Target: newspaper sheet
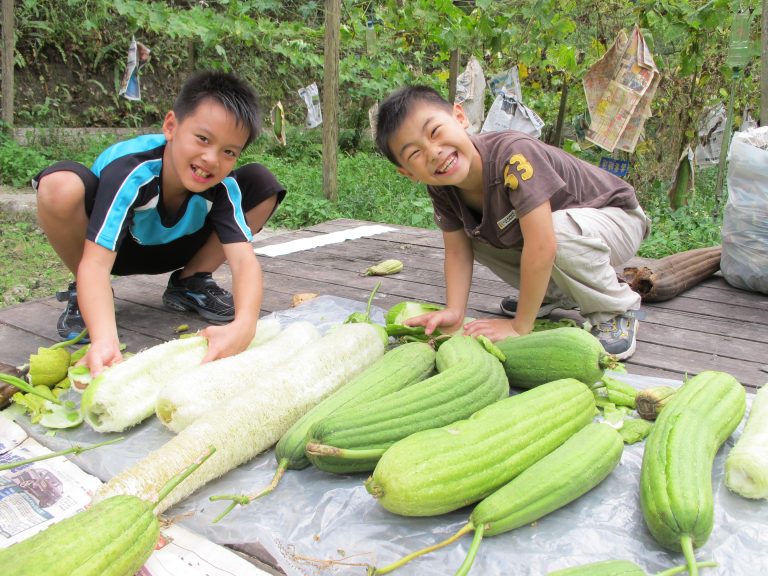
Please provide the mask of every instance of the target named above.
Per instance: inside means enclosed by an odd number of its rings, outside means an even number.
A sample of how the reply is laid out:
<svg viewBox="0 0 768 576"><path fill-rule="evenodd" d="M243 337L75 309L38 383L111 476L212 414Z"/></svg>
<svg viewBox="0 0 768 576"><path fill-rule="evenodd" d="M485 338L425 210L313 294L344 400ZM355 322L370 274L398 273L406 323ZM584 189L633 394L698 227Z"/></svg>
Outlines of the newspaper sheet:
<svg viewBox="0 0 768 576"><path fill-rule="evenodd" d="M24 465L0 472L0 548L4 548L29 537L49 526L84 509L91 500L90 494L102 484L96 477L87 474L63 456L46 460ZM15 462L47 454L51 451L26 434L19 426L0 416L0 464ZM23 436L23 441L16 442ZM8 438L15 438L11 443Z"/></svg>
<svg viewBox="0 0 768 576"><path fill-rule="evenodd" d="M639 28L635 26L630 37L622 29L613 44L603 57L590 68L583 81L591 122L586 134L588 140L610 152L616 149L633 153L641 135L645 121L651 116L651 103L660 80L660 74Z"/></svg>
<svg viewBox="0 0 768 576"><path fill-rule="evenodd" d="M57 457L26 464L0 472L0 548L4 548L28 538L57 522L84 510L90 503L92 493L102 484L99 479L85 472L64 456ZM231 551L180 526L172 525L163 528L155 550L137 576L222 576L236 574L240 576L269 576L268 574ZM24 429L0 414L0 464L11 463L49 454L51 451L29 436Z"/></svg>
<svg viewBox="0 0 768 576"><path fill-rule="evenodd" d="M481 129L484 118L484 106L486 82L482 67L477 57L471 56L465 70L457 78L455 104L461 104L469 122L467 129L468 133L473 134L478 133Z"/></svg>

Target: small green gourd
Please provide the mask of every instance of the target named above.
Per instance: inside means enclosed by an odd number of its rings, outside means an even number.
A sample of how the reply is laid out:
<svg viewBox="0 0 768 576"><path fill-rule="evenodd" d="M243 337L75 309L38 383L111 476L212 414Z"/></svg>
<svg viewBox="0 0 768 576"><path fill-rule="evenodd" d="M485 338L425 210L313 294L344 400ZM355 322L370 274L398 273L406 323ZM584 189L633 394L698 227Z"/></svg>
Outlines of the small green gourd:
<svg viewBox="0 0 768 576"><path fill-rule="evenodd" d="M585 330L575 327L564 327L530 333L524 336L508 337L495 343L505 356L504 367L510 386L527 389L552 381L565 378L574 378L590 386L601 380L606 369L618 367L618 362L614 356L607 354L598 339Z"/></svg>

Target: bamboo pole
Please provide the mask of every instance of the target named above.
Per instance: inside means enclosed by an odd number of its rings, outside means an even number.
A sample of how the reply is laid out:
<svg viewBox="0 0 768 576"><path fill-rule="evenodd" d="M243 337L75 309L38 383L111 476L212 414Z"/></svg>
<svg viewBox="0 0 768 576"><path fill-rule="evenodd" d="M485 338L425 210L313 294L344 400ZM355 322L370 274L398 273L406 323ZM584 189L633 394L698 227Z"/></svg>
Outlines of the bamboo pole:
<svg viewBox="0 0 768 576"><path fill-rule="evenodd" d="M335 202L338 198L337 160L338 152L338 101L339 79L339 49L340 27L340 0L325 0L325 7L324 73L322 103L323 124L323 185L325 197L329 200Z"/></svg>

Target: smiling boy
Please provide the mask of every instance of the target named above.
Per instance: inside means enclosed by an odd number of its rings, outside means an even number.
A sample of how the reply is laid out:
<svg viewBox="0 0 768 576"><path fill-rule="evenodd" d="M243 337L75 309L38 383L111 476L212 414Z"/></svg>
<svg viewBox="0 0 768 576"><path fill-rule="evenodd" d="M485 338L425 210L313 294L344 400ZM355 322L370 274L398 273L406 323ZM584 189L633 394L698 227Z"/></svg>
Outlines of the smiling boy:
<svg viewBox="0 0 768 576"><path fill-rule="evenodd" d="M558 307L579 309L606 350L623 360L635 352L640 296L618 280L614 268L633 256L651 226L639 205L633 188L626 182L597 167L523 133L512 130L471 135L466 132L468 121L461 105L452 105L430 87L408 86L392 93L379 107L376 130L376 145L404 176L427 185L436 222L443 234L445 254L446 309L413 318L408 324L424 326L428 334L439 327L457 329L465 315L475 260L485 265L507 283L519 289L519 300L504 298L501 310L513 319L478 319L463 326L468 335L484 335L494 340L531 333L535 319Z"/></svg>
<svg viewBox="0 0 768 576"><path fill-rule="evenodd" d="M187 80L162 124L162 134L146 135L115 144L100 154L91 169L72 161L62 161L42 171L32 182L37 190L39 222L54 249L77 279L58 298L68 303L56 326L62 339L70 337L87 326L91 345L84 360L94 375L121 359L110 276L172 272L163 297L164 306L176 310L194 310L210 322L227 325L208 326L202 333L209 341L205 362L244 351L255 332L263 294L261 269L250 244L252 233L260 230L282 201L286 191L267 169L256 163L234 169L241 152L257 137L260 127L258 100L252 86L228 73L202 72ZM219 287L211 276L226 260L231 269L233 294Z"/></svg>

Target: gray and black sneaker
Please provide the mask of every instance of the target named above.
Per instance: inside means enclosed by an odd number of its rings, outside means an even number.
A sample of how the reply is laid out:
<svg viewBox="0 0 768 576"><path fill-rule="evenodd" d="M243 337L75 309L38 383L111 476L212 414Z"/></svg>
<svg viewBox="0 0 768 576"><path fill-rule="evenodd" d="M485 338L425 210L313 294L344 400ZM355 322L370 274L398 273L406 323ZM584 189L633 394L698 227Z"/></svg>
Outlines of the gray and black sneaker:
<svg viewBox="0 0 768 576"><path fill-rule="evenodd" d="M178 311L195 311L208 321L224 323L234 319L234 303L232 294L216 284L211 273L199 272L187 278L179 279L180 269L171 274L166 290L162 297L164 305L170 309Z"/></svg>
<svg viewBox="0 0 768 576"><path fill-rule="evenodd" d="M543 318L549 316L554 310L559 308L564 309L575 309L575 307L559 301L557 302L547 303L543 303L537 313L536 318ZM501 312L506 315L511 317L515 317L517 313L518 300L513 297L506 297L501 300L500 306Z"/></svg>
<svg viewBox="0 0 768 576"><path fill-rule="evenodd" d="M638 318L638 311L634 310L630 310L607 321L599 323L591 328L592 335L598 338L606 352L615 356L620 360L626 359L634 354L636 347L636 335L639 327Z"/></svg>
<svg viewBox="0 0 768 576"><path fill-rule="evenodd" d="M58 319L57 324L57 329L58 333L63 340L69 340L74 338L85 329L85 323L78 306L77 295L76 282L71 282L66 291L60 291L56 293L56 300L63 302L67 302L67 306ZM87 336L80 340L81 344L89 343Z"/></svg>

